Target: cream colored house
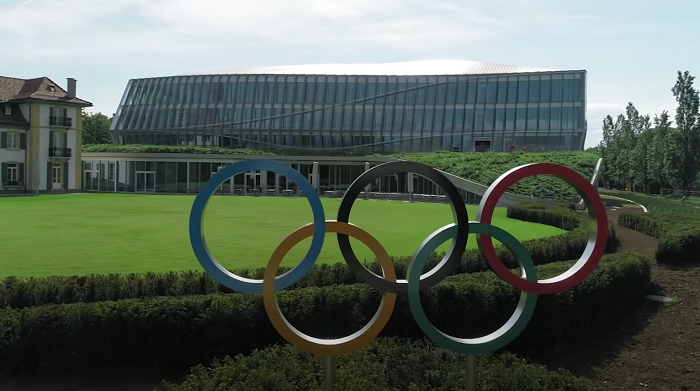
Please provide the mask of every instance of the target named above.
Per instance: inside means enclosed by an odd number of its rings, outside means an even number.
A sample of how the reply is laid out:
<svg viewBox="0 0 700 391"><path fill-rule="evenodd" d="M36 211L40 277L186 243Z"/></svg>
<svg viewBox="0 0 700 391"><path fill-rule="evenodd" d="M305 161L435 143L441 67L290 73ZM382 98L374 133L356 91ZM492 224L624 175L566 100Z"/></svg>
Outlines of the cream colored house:
<svg viewBox="0 0 700 391"><path fill-rule="evenodd" d="M81 185L82 112L84 107L92 107L91 103L76 97L76 79L67 78L67 91L47 77L31 79L20 79L0 76L0 172L1 184L0 193L36 193L80 191Z"/></svg>

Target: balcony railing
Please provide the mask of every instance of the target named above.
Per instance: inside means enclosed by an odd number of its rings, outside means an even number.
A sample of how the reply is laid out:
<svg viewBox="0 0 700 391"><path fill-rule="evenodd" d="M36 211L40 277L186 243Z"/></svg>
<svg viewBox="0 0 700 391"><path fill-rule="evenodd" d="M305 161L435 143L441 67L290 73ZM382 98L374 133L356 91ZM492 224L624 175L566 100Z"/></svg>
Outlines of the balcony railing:
<svg viewBox="0 0 700 391"><path fill-rule="evenodd" d="M68 158L72 157L72 150L69 148L49 148L49 157L64 158Z"/></svg>
<svg viewBox="0 0 700 391"><path fill-rule="evenodd" d="M68 117L58 117L52 116L49 118L50 126L61 126L68 127L72 126L72 118Z"/></svg>

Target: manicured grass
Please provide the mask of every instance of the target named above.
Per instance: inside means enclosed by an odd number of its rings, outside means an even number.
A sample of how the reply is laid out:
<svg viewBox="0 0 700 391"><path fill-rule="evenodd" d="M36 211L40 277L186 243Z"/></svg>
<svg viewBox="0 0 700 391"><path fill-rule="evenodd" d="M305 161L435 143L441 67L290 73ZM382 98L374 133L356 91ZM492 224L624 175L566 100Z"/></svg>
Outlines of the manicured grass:
<svg viewBox="0 0 700 391"><path fill-rule="evenodd" d="M194 197L121 194L79 194L0 199L0 215L4 224L0 228L0 276L33 276L192 270L201 268L190 247L188 228L189 214ZM230 269L263 267L278 244L294 230L313 221L311 211L305 198L217 196L210 201L205 215L204 230L210 251L221 264ZM357 200L349 220L377 238L391 256L412 255L422 241L437 228L453 222L450 205ZM506 229L521 241L554 235L564 232L554 227L507 219L504 207L495 212L493 224ZM327 235L319 262L328 263L343 261L334 235ZM285 258L283 265L293 266L302 258L311 242L310 238L297 245ZM335 220L340 199L323 199L327 220ZM360 259L375 259L368 248L356 241L351 241ZM470 219L475 219L476 207L468 206ZM477 247L473 236L468 247ZM447 242L440 250L449 248Z"/></svg>
<svg viewBox="0 0 700 391"><path fill-rule="evenodd" d="M650 195L628 191L624 191L610 190L606 189L606 190L601 191L602 196L606 194L631 200L643 205L651 212L682 212L695 214L700 213L697 201L691 201L696 197L691 197L690 200L682 201L678 199L656 195Z"/></svg>

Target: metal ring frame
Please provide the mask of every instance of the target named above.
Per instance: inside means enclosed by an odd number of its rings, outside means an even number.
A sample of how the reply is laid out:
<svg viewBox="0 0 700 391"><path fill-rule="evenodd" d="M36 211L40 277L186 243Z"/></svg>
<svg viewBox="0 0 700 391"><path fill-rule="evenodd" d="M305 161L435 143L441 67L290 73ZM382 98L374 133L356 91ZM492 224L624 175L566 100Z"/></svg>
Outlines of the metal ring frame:
<svg viewBox="0 0 700 391"><path fill-rule="evenodd" d="M341 202L336 221L326 220L320 199L309 182L299 172L280 162L256 159L238 162L223 169L207 182L195 199L191 211L189 225L190 239L195 256L205 270L219 283L239 292L262 294L265 309L275 329L289 342L302 350L321 355L337 355L349 353L367 344L379 334L391 317L397 295L407 295L412 315L423 332L437 344L465 355L486 353L502 348L518 336L532 317L538 295L559 293L579 284L596 268L604 252L608 236L608 221L602 200L591 184L575 171L560 165L540 163L517 167L501 175L486 191L479 206L476 221L469 221L466 207L457 188L443 174L428 166L413 162L391 162L378 165L359 176L347 190ZM311 204L314 222L296 230L280 243L269 261L262 281L240 277L223 268L208 251L202 229L203 217L208 201L219 186L232 176L252 170L272 171L287 177L298 185ZM553 278L538 281L534 264L527 249L509 233L490 224L500 197L517 181L533 175L554 175L573 185L585 201L591 217L596 220L596 229L592 231L584 253L571 269ZM455 222L437 230L421 243L410 262L406 280L397 280L391 259L381 244L367 232L349 222L350 212L355 201L367 185L381 176L398 172L412 172L428 178L442 188L452 205ZM367 325L350 336L329 340L308 336L292 326L280 311L275 293L293 284L312 268L321 251L326 233L336 233L341 253L351 269L363 280L385 293L379 309ZM523 292L514 313L502 327L487 336L469 339L456 338L440 331L429 321L420 303L420 292L440 282L457 267L465 251L469 233L476 233L479 247L495 273L504 281ZM365 268L355 255L351 247L349 237L354 237L369 247L382 267L382 277ZM299 264L286 273L276 276L281 261L291 248L308 237L312 237L310 248ZM497 255L491 238L496 238L514 254L521 270L520 276L511 272ZM425 274L421 274L431 254L446 240L452 241L449 251L437 266Z"/></svg>

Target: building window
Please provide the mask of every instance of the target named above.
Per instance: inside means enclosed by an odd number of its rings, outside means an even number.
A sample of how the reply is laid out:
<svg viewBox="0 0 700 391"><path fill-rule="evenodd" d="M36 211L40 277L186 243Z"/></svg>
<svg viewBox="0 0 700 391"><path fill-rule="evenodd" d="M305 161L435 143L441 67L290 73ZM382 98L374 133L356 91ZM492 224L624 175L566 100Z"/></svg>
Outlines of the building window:
<svg viewBox="0 0 700 391"><path fill-rule="evenodd" d="M9 132L7 134L7 149L18 149L19 147L19 142L18 138L19 138L17 133L13 133Z"/></svg>
<svg viewBox="0 0 700 391"><path fill-rule="evenodd" d="M109 181L114 181L115 179L115 165L114 163L110 163L109 166ZM220 170L223 167L219 167Z"/></svg>
<svg viewBox="0 0 700 391"><path fill-rule="evenodd" d="M63 135L62 133L54 132L53 135L53 147L56 148L62 148L63 146Z"/></svg>
<svg viewBox="0 0 700 391"><path fill-rule="evenodd" d="M9 182L17 182L18 180L18 168L16 163L10 163L12 164L7 164L7 174L6 181Z"/></svg>
<svg viewBox="0 0 700 391"><path fill-rule="evenodd" d="M12 111L11 106L7 105L6 105L4 109L4 112L6 116L8 116L12 115Z"/></svg>

